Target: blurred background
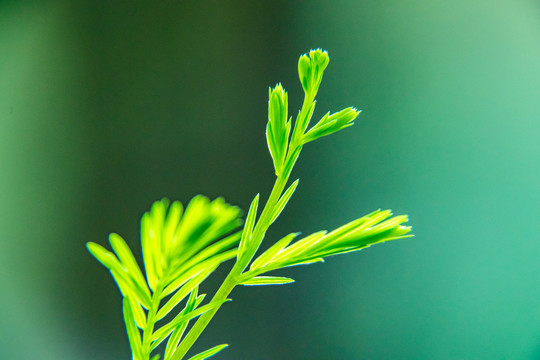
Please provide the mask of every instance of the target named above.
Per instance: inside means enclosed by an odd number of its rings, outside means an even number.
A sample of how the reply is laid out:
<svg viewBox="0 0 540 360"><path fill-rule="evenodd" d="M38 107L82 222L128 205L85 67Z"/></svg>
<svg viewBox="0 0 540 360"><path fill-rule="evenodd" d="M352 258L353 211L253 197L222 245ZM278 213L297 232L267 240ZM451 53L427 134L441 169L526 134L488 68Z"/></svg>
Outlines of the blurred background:
<svg viewBox="0 0 540 360"><path fill-rule="evenodd" d="M362 252L329 259L325 264L294 268L282 273L298 281L289 287L238 288L197 343L195 351L223 343L232 344L219 359L540 359L540 5L537 0L285 1L146 1L130 2L0 1L0 265L0 359L127 359L131 357L122 320L120 295L108 272L85 251L86 241L106 244L108 233L117 232L139 253L139 219L152 202L164 196L186 202L194 195L220 196L246 209L256 192L267 198L274 178L265 138L268 87L280 81L289 92L290 112L295 115L304 95L297 77L297 58L312 48L328 49L331 58L319 94L315 118L350 105L363 110L354 127L306 146L292 177L302 179L294 198L265 239L270 242L291 231L309 232L333 228L378 208L392 208L396 214L409 214L416 237L376 246ZM219 271L209 282L208 292L221 280Z"/></svg>

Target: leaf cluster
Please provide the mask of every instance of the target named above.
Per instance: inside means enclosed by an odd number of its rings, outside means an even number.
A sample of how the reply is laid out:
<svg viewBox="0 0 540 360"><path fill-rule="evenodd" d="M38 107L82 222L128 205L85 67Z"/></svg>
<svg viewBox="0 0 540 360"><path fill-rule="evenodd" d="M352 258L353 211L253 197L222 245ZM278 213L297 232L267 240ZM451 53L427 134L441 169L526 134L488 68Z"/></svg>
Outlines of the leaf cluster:
<svg viewBox="0 0 540 360"><path fill-rule="evenodd" d="M189 321L229 300L212 301L201 307L205 294L198 294L199 285L223 262L236 257L241 232L230 233L239 226L241 212L238 207L227 205L221 197L212 201L202 196L197 196L190 201L184 212L181 202L176 201L169 205L169 201L165 199L155 202L150 211L144 214L141 221L141 240L146 278L143 274L126 242L118 234L110 234L109 239L113 252L110 252L98 244L90 242L87 245L89 251L110 271L124 298L123 303L124 319L134 360L148 359L152 351L167 338L164 360L170 360L178 358L175 354ZM162 325L165 318L182 303L183 308L172 319ZM204 354L209 356L225 347L221 346L196 356L191 359L205 359Z"/></svg>
<svg viewBox="0 0 540 360"><path fill-rule="evenodd" d="M266 137L276 176L274 187L264 206L260 206L260 195L256 195L251 203L242 231L235 231L241 224L241 210L219 198L212 201L201 195L194 197L185 208L177 200L171 204L165 199L154 203L150 211L144 214L141 221L141 240L144 268L144 276L126 242L119 235L111 234L109 238L113 253L94 243L88 243L88 249L111 273L123 296L124 318L134 360L156 360L160 355L151 356L157 346L166 341L164 360L182 360L234 288L239 285L248 286L286 284L295 281L289 278L263 275L268 272L292 266L321 262L329 256L358 251L377 243L409 237L411 228L404 225L408 220L406 215L393 216L391 210L378 210L350 222L330 232L320 231L295 241L299 234L293 233L285 236L256 257L267 230L282 212L297 188L299 179L287 185L293 168L305 144L349 127L360 112L351 106L335 113L327 112L314 126L308 128L316 105L315 98L329 60L327 52L317 49L301 56L298 65L299 76L304 92L303 104L294 122L288 114L288 94L280 83L269 89L268 114ZM207 304L202 305L206 294L198 294L200 285L223 261L237 260L219 289ZM194 356L191 360L205 359L224 349L228 345L220 345ZM190 325L190 321L196 318L195 324ZM176 315L171 315L176 308Z"/></svg>

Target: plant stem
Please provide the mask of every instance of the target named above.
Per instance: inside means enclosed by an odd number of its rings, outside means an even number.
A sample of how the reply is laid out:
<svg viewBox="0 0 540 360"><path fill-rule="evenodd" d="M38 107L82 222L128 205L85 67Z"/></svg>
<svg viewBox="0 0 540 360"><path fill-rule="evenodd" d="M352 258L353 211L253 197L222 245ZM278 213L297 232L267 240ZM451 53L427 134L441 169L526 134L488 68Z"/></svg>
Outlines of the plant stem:
<svg viewBox="0 0 540 360"><path fill-rule="evenodd" d="M276 180L270 196L256 225L252 236L255 243L260 244L264 235L270 224L271 218L276 204L283 191L288 179L289 173L284 176L279 176ZM220 308L220 305L200 316L174 353L170 360L179 360L183 358ZM239 263L237 262L224 281L214 296L211 302L225 300L238 283L238 278L244 269L238 266ZM251 258L254 254L254 252L250 256Z"/></svg>

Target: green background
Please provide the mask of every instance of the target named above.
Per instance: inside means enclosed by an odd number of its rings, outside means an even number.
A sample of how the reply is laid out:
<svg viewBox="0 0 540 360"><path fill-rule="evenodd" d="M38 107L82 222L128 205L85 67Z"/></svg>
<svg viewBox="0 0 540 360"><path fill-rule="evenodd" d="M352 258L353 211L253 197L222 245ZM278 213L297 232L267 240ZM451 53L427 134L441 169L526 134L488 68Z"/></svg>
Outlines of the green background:
<svg viewBox="0 0 540 360"><path fill-rule="evenodd" d="M165 196L185 202L199 192L212 197L221 196L245 209L258 191L266 198L274 180L265 138L268 87L280 81L289 92L290 111L295 114L303 98L295 67L299 55L316 47L328 49L331 59L320 90L315 118L350 105L363 110L354 127L307 146L292 176L302 178L294 198L266 238L269 242L288 232L330 229L378 208L392 208L396 214L409 213L416 237L377 246L363 252L330 259L324 264L290 269L283 273L298 280L291 286L237 289L196 345L197 350L227 342L232 346L217 357L224 359L540 359L540 4L535 0L247 1L24 2L0 1L0 359L128 359L130 355L121 316L121 298L107 271L91 258L84 246L87 240L105 244L109 232L118 232L138 251L138 219L153 201ZM224 273L218 272L207 291Z"/></svg>

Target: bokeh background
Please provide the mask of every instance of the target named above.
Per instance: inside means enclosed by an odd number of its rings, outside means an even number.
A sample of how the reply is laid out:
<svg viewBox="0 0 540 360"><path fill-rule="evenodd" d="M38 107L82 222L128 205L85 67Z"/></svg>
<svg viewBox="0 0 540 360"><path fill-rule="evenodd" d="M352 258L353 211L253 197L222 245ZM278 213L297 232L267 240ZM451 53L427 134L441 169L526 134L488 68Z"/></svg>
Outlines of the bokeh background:
<svg viewBox="0 0 540 360"><path fill-rule="evenodd" d="M258 191L266 198L274 180L264 135L268 87L281 81L288 90L293 115L303 99L296 66L299 55L317 47L329 50L331 61L322 84L315 117L352 105L364 110L353 128L307 146L292 176L302 178L294 198L266 238L269 242L288 232L330 229L380 207L409 214L416 237L373 247L362 252L329 259L325 264L293 269L285 273L298 281L292 286L238 289L198 342L195 351L223 343L232 344L219 359L540 359L540 3L534 0L246 1L86 1L2 1L0 8L0 359L129 359L130 355L122 321L120 296L107 271L91 258L84 247L87 240L105 244L109 232L118 232L138 251L140 217L153 201L165 196L185 202L197 193L223 197L245 209ZM207 291L221 279L218 271Z"/></svg>

